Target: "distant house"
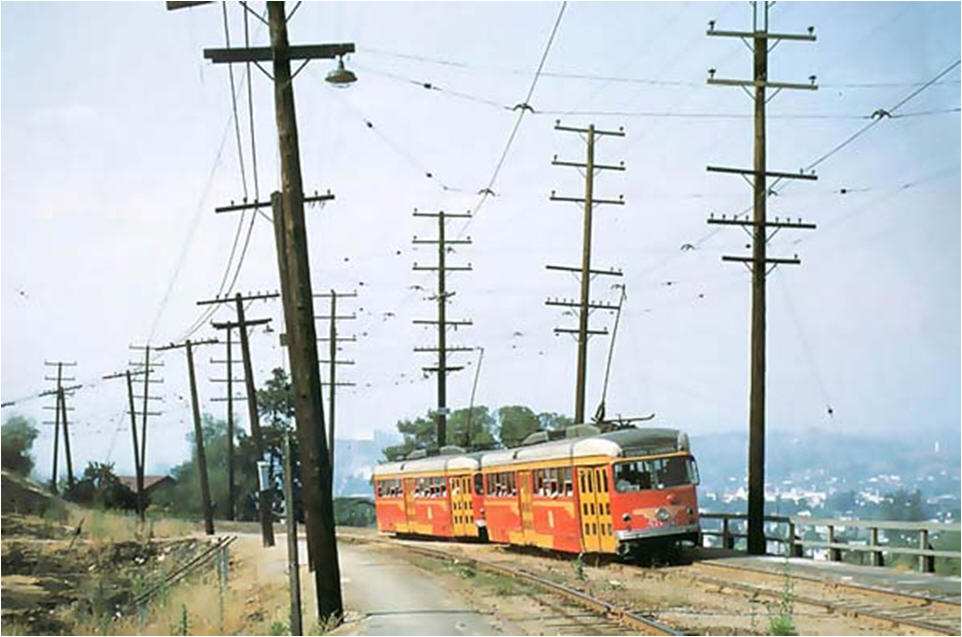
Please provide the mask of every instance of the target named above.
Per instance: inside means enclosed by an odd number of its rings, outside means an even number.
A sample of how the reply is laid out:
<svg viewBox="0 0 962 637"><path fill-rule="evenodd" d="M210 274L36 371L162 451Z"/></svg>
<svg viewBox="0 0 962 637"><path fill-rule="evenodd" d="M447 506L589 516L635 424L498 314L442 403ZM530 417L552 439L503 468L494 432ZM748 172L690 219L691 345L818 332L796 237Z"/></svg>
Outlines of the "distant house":
<svg viewBox="0 0 962 637"><path fill-rule="evenodd" d="M165 475L156 476L144 475L144 489L145 495L149 496L154 491L161 487L174 485L175 481L172 477ZM136 476L118 476L119 481L134 493L137 493L137 481Z"/></svg>

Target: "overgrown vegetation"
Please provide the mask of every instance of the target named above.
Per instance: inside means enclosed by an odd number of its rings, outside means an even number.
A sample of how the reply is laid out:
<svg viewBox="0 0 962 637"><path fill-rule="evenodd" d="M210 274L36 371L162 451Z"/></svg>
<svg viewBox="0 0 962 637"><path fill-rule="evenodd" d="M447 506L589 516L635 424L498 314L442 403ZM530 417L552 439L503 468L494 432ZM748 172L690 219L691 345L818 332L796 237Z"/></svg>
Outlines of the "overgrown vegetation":
<svg viewBox="0 0 962 637"><path fill-rule="evenodd" d="M794 618L794 594L790 566L786 557L783 567L783 587L781 596L777 603L769 608L770 615L769 617L768 634L781 636L796 635L796 628Z"/></svg>
<svg viewBox="0 0 962 637"><path fill-rule="evenodd" d="M38 435L38 431L31 420L19 415L13 415L7 419L0 428L0 461L2 468L22 476L26 476L33 470L34 462L30 454L34 443Z"/></svg>

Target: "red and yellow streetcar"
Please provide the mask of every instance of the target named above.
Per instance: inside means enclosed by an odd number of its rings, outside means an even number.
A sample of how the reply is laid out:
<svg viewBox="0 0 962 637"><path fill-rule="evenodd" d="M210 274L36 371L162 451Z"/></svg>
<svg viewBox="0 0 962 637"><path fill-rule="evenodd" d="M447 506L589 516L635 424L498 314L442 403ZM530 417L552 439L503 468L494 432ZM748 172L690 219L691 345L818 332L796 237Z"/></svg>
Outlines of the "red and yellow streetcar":
<svg viewBox="0 0 962 637"><path fill-rule="evenodd" d="M673 428L625 428L603 433L593 425L579 425L559 433L563 438L551 440L548 431L530 435L520 448L466 454L457 448L445 447L446 454L381 465L374 472L379 531L443 537L478 537L501 543L536 546L557 551L577 553L615 553L625 556L637 551L662 550L683 541L698 542L699 531L696 490L699 474L685 433Z"/></svg>

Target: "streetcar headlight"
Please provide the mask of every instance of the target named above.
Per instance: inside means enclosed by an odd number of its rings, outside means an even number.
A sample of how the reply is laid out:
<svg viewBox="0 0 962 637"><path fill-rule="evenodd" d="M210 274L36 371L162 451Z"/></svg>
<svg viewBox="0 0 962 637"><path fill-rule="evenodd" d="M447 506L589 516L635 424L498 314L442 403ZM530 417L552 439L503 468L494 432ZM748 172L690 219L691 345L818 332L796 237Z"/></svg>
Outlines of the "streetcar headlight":
<svg viewBox="0 0 962 637"><path fill-rule="evenodd" d="M627 523L630 522L631 517L629 513L624 513L622 516L622 520Z"/></svg>
<svg viewBox="0 0 962 637"><path fill-rule="evenodd" d="M656 518L662 522L667 521L670 517L669 511L665 508L661 506L656 513Z"/></svg>

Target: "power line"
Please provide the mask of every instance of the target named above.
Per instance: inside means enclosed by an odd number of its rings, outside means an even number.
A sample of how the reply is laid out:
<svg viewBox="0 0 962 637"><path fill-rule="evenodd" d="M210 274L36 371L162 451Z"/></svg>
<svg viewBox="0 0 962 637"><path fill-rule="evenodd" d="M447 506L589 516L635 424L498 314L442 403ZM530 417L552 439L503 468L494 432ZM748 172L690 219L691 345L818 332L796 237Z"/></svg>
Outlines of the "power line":
<svg viewBox="0 0 962 637"><path fill-rule="evenodd" d="M700 81L672 80L658 78L608 75L587 73L552 71L542 71L542 77L645 85L688 88L705 88L704 83ZM477 70L509 74L525 74L529 72L519 68L501 68L482 64L401 52L373 47L359 47L359 51L390 57L421 62L473 71ZM906 81L870 82L839 82L821 83L822 88L878 89L923 86L926 82ZM961 80L948 80L935 83L939 85L950 85L959 84Z"/></svg>
<svg viewBox="0 0 962 637"><path fill-rule="evenodd" d="M530 106L531 99L541 74L566 8L568 2L564 1L561 6L543 52L538 66L523 102L519 105L518 116L499 159L489 180L486 187L480 192L480 198L471 212L472 218L467 220L458 235L460 237L466 230L489 196L493 192L492 188L505 161L527 110L523 106Z"/></svg>

